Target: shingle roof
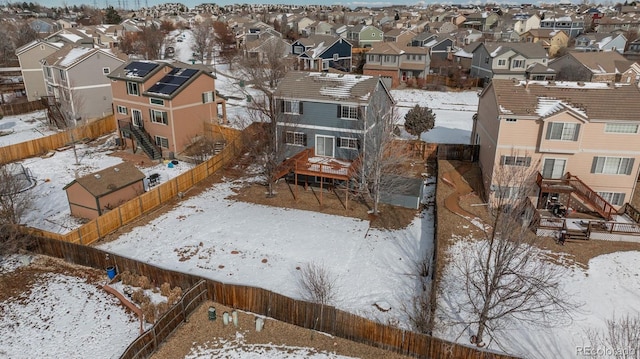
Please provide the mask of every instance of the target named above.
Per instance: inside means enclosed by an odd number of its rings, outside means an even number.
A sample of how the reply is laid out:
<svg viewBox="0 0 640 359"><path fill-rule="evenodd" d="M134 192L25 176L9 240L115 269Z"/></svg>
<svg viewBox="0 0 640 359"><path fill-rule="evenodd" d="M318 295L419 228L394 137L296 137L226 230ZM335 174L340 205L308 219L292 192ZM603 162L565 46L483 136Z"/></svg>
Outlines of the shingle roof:
<svg viewBox="0 0 640 359"><path fill-rule="evenodd" d="M423 47L416 47L401 45L396 43L390 42L380 42L373 44L371 49L367 54L380 54L378 55L393 54L397 55L406 53L413 54L428 54L430 49Z"/></svg>
<svg viewBox="0 0 640 359"><path fill-rule="evenodd" d="M572 107L585 113L590 120L605 120L640 121L637 115L640 111L640 91L635 85L618 84L613 86L606 83L546 82L548 81L522 81L493 79L487 91L494 91L498 105L502 113L523 116L536 116L539 112L542 105L550 100L557 100L565 107Z"/></svg>
<svg viewBox="0 0 640 359"><path fill-rule="evenodd" d="M633 62L628 60L622 55L615 51L611 51L607 52L573 52L568 55L572 56L580 63L596 74L611 73L621 73L627 70Z"/></svg>
<svg viewBox="0 0 640 359"><path fill-rule="evenodd" d="M275 93L276 97L307 99L311 100L335 102L338 101L359 103L364 101L368 101L370 95L375 91L376 87L380 81L377 77L357 75L349 75L326 73L302 72L291 71L287 73L280 83Z"/></svg>
<svg viewBox="0 0 640 359"><path fill-rule="evenodd" d="M136 182L140 181L145 178L145 175L132 164L125 162L119 164L85 176L77 179L66 185L63 189L66 189L75 183L79 183L84 188L95 197L100 197Z"/></svg>
<svg viewBox="0 0 640 359"><path fill-rule="evenodd" d="M505 42L491 42L483 44L492 57L495 57L504 53L510 50L512 50L530 59L535 58L544 58L548 57L546 50L538 43L527 43Z"/></svg>

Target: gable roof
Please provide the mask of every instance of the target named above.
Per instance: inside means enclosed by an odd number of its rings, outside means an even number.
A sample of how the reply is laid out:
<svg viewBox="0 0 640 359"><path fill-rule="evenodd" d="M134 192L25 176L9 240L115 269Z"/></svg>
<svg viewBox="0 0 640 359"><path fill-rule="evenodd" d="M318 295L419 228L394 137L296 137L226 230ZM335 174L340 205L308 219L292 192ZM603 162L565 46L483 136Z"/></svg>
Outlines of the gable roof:
<svg viewBox="0 0 640 359"><path fill-rule="evenodd" d="M541 44L537 43L528 43L506 42L491 42L489 43L484 43L483 45L489 53L491 57L495 57L503 54L511 50L522 55L523 56L530 59L535 58L547 58L548 56L546 51Z"/></svg>
<svg viewBox="0 0 640 359"><path fill-rule="evenodd" d="M358 75L326 73L304 72L293 71L287 73L280 83L274 95L278 97L308 99L323 102L347 102L358 103L367 102L381 81L378 77Z"/></svg>
<svg viewBox="0 0 640 359"><path fill-rule="evenodd" d="M626 71L634 62L628 60L622 55L614 50L609 52L573 52L568 54L567 56L571 56L588 69L594 74L611 73L620 73Z"/></svg>
<svg viewBox="0 0 640 359"><path fill-rule="evenodd" d="M571 107L583 112L590 120L640 121L636 114L640 112L640 91L635 85L619 84L614 86L604 83L549 82L545 81L519 81L499 79L493 79L489 86L488 91L494 91L497 103L501 113L521 116L550 115L549 111L543 108L551 102L562 103L564 107Z"/></svg>
<svg viewBox="0 0 640 359"><path fill-rule="evenodd" d="M380 42L372 45L371 49L366 53L371 54L376 54L383 55L388 54L399 55L407 53L412 54L422 54L426 55L429 53L429 49L425 47L414 47L410 46L402 45L392 42Z"/></svg>
<svg viewBox="0 0 640 359"><path fill-rule="evenodd" d="M79 184L95 197L101 197L139 181L143 180L146 176L132 164L124 162L117 165L109 167L94 173L78 178L66 185L63 189L67 189L75 183Z"/></svg>
<svg viewBox="0 0 640 359"><path fill-rule="evenodd" d="M146 78L150 77L164 67L168 65L168 63L145 60L133 60L122 65L107 75L108 78L139 82L144 82Z"/></svg>
<svg viewBox="0 0 640 359"><path fill-rule="evenodd" d="M64 45L63 43L55 42L49 42L38 39L33 41L32 41L22 46L15 50L16 55L18 56L27 51L39 45L44 45L52 48L59 49Z"/></svg>
<svg viewBox="0 0 640 359"><path fill-rule="evenodd" d="M96 48L90 48L79 46L64 45L64 47L53 53L41 61L47 65L59 68L69 68L73 67L81 62L97 53L103 54L124 63L124 59L120 58L109 51Z"/></svg>

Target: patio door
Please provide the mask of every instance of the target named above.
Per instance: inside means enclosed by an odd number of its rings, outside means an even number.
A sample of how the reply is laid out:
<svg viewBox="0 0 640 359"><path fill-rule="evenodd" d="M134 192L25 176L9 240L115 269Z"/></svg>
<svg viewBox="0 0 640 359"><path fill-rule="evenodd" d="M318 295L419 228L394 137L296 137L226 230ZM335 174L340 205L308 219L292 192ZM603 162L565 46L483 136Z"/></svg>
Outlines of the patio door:
<svg viewBox="0 0 640 359"><path fill-rule="evenodd" d="M560 178L564 175L566 163L566 159L550 159L548 158L544 160L542 175L545 178L557 179Z"/></svg>
<svg viewBox="0 0 640 359"><path fill-rule="evenodd" d="M330 136L317 135L315 140L316 144L315 149L315 154L318 156L334 157L334 144L335 138Z"/></svg>
<svg viewBox="0 0 640 359"><path fill-rule="evenodd" d="M132 117L132 121L134 126L139 127L143 127L143 123L142 114L140 110L132 109L131 111Z"/></svg>

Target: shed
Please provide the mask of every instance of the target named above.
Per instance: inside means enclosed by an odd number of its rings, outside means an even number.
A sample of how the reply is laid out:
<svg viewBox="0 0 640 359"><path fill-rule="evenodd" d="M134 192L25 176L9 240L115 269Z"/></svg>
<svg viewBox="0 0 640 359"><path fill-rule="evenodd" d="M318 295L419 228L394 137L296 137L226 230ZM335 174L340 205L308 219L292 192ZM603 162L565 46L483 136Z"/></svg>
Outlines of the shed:
<svg viewBox="0 0 640 359"><path fill-rule="evenodd" d="M387 184L382 186L387 188L381 192L380 199L381 203L402 207L414 209L419 209L423 195L424 187L423 179L392 175L383 176L382 182Z"/></svg>
<svg viewBox="0 0 640 359"><path fill-rule="evenodd" d="M122 204L123 203L144 193L144 186L143 182L145 175L133 165L129 163L122 163L74 180L64 187L67 195L72 216L90 219L94 219L106 212Z"/></svg>

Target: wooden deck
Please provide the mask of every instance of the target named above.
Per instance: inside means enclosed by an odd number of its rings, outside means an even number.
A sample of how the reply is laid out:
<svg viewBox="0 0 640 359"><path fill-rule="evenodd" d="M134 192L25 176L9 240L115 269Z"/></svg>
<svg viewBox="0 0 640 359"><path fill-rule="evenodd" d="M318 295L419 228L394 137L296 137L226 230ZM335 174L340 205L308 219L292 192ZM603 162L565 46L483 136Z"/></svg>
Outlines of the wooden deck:
<svg viewBox="0 0 640 359"><path fill-rule="evenodd" d="M348 181L355 175L360 162L359 158L354 161L349 161L326 157L314 156L314 148L309 148L300 152L282 163L277 172L275 177L279 178L287 174L292 172L298 175L303 175L320 177L324 178Z"/></svg>

